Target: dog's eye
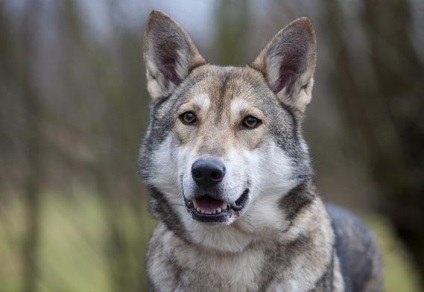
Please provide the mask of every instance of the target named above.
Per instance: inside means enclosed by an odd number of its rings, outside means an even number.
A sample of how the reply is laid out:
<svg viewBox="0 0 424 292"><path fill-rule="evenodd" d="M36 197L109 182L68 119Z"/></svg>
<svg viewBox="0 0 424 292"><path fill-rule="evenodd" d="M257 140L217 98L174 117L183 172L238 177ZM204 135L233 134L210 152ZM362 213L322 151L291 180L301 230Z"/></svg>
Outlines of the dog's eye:
<svg viewBox="0 0 424 292"><path fill-rule="evenodd" d="M182 113L179 117L179 118L184 124L189 125L193 125L197 122L197 118L195 114L193 112L189 111Z"/></svg>
<svg viewBox="0 0 424 292"><path fill-rule="evenodd" d="M255 117L248 115L250 116L245 117L240 125L241 129L252 129L257 128L260 124L261 126L262 121Z"/></svg>

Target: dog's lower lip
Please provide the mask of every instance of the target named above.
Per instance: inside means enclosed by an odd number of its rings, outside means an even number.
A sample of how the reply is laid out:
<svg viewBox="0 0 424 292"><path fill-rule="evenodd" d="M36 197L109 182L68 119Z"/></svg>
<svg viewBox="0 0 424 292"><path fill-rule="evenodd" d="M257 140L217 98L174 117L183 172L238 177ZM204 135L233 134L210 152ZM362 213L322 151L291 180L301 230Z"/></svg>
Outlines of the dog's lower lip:
<svg viewBox="0 0 424 292"><path fill-rule="evenodd" d="M247 201L249 190L250 189L246 189L239 198L235 202L230 204L230 208L234 210L235 211L239 211L243 209Z"/></svg>
<svg viewBox="0 0 424 292"><path fill-rule="evenodd" d="M193 201L191 200L189 200L185 198L184 199L186 207L190 209L194 207Z"/></svg>

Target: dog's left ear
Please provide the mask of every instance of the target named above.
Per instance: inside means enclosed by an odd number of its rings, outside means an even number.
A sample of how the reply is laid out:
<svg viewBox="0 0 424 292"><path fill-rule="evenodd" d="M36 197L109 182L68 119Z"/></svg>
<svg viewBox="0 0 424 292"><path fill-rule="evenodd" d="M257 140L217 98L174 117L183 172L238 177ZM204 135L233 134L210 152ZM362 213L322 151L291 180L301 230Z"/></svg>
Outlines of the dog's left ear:
<svg viewBox="0 0 424 292"><path fill-rule="evenodd" d="M162 96L169 96L175 89L189 74L194 68L206 63L190 38L180 26L171 18L161 11L154 10L150 14L147 24L144 41L144 58L147 70L147 87L153 101Z"/></svg>
<svg viewBox="0 0 424 292"><path fill-rule="evenodd" d="M315 67L316 55L316 40L313 27L308 18L299 18L288 25L279 32L267 45L251 65L254 68L263 73L272 91L276 94L280 101L293 107L303 113L307 105L311 99L311 92L313 84L313 75Z"/></svg>

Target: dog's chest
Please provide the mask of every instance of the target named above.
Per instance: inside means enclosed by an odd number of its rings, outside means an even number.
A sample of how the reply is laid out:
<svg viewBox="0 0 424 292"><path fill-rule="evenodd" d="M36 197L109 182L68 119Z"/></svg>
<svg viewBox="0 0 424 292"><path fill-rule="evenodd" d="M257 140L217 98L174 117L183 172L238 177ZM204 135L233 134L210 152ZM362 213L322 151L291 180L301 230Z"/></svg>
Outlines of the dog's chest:
<svg viewBox="0 0 424 292"><path fill-rule="evenodd" d="M239 254L212 254L199 251L193 252L179 252L176 256L176 261L181 268L181 272L178 286L181 291L257 291L260 287L260 278L266 268L264 250L255 250L246 250Z"/></svg>

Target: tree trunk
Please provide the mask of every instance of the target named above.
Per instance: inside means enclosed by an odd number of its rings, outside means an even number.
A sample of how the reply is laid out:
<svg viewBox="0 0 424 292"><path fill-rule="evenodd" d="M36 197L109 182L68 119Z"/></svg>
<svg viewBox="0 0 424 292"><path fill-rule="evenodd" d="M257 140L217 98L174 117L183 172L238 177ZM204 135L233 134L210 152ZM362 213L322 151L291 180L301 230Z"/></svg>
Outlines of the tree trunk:
<svg viewBox="0 0 424 292"><path fill-rule="evenodd" d="M399 237L403 240L413 256L422 279L424 279L424 235L422 225L424 221L424 202L422 198L424 193L424 68L417 56L413 46L411 9L409 1L385 0L364 1L365 8L363 18L371 53L371 58L376 78L376 89L373 97L380 99L385 108L381 109L387 117L386 121L390 124L392 132L389 138L395 151L384 151L387 146L383 137L372 162L376 179L383 190L387 199L383 205L383 211L392 221ZM383 127L374 127L378 129Z"/></svg>
<svg viewBox="0 0 424 292"><path fill-rule="evenodd" d="M20 67L21 71L22 89L22 104L25 121L22 138L26 163L26 177L24 185L24 197L26 221L26 231L23 249L23 292L33 292L37 290L36 281L39 273L37 252L39 244L40 202L40 193L42 181L42 139L43 141L41 126L41 103L37 95L33 82L33 62L35 55L36 24L37 20L40 16L40 2L33 0L27 6L23 15L24 19L22 27L21 54L22 52Z"/></svg>

